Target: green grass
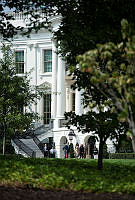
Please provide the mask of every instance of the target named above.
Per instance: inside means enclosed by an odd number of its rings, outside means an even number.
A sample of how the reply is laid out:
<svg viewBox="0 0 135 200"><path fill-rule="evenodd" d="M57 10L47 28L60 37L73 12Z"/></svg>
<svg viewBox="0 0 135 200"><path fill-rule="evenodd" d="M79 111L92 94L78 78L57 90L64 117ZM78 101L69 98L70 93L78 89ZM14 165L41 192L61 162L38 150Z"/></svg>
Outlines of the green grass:
<svg viewBox="0 0 135 200"><path fill-rule="evenodd" d="M70 160L60 159L44 159L26 158L14 156L4 156L0 155L0 185L25 186L32 188L53 189L73 190L78 191L103 192L129 193L135 193L135 160L103 160L104 167L102 171L97 170L97 160L86 159L84 160L68 159Z"/></svg>

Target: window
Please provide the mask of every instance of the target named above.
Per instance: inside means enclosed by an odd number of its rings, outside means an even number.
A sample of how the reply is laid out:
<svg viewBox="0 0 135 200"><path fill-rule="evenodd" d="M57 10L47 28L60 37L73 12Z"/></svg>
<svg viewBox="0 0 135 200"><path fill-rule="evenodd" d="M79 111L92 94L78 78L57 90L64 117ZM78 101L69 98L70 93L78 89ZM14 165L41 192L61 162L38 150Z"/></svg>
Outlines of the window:
<svg viewBox="0 0 135 200"><path fill-rule="evenodd" d="M23 74L24 72L24 51L19 51L15 52L15 57L16 71L17 74Z"/></svg>
<svg viewBox="0 0 135 200"><path fill-rule="evenodd" d="M52 72L52 50L44 50L44 72Z"/></svg>
<svg viewBox="0 0 135 200"><path fill-rule="evenodd" d="M44 97L44 124L49 124L51 117L51 94L45 94Z"/></svg>

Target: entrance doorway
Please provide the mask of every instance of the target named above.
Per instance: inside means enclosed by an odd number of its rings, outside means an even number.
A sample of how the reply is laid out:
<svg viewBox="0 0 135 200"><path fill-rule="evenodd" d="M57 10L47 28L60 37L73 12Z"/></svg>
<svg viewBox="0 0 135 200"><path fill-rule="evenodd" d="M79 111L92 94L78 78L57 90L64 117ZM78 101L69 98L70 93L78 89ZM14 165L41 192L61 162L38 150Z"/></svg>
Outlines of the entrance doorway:
<svg viewBox="0 0 135 200"><path fill-rule="evenodd" d="M89 135L85 137L84 142L86 146L86 158L94 158L93 151L94 151L94 147L96 142L96 140L95 136L89 136Z"/></svg>
<svg viewBox="0 0 135 200"><path fill-rule="evenodd" d="M67 142L67 138L64 136L62 136L60 140L60 158L64 158L65 157L63 148Z"/></svg>

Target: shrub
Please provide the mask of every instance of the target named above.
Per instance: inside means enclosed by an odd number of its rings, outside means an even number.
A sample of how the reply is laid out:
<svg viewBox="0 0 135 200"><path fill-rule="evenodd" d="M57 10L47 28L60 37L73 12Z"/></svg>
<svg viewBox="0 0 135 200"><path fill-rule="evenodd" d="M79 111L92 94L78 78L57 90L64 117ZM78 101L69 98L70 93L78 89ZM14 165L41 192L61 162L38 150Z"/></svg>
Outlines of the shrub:
<svg viewBox="0 0 135 200"><path fill-rule="evenodd" d="M107 150L107 146L108 145L104 144L103 149L103 157L104 159L108 159L109 157L109 155Z"/></svg>
<svg viewBox="0 0 135 200"><path fill-rule="evenodd" d="M70 158L74 158L74 150L73 145L74 144L70 143Z"/></svg>
<svg viewBox="0 0 135 200"><path fill-rule="evenodd" d="M135 159L135 153L110 153L109 156L110 159Z"/></svg>

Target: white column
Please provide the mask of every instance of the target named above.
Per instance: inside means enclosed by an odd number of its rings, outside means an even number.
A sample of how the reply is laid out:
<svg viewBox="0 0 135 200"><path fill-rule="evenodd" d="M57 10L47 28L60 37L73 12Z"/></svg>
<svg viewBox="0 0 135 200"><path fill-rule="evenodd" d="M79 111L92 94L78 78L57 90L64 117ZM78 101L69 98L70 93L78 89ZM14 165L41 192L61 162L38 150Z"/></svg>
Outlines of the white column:
<svg viewBox="0 0 135 200"><path fill-rule="evenodd" d="M43 125L44 121L43 119L44 115L44 98L43 96L40 100L39 105L39 111L41 119L40 120Z"/></svg>
<svg viewBox="0 0 135 200"><path fill-rule="evenodd" d="M57 118L63 118L64 114L65 96L64 97L65 90L65 67L64 62L60 56L59 54L58 56L58 66L57 81Z"/></svg>
<svg viewBox="0 0 135 200"><path fill-rule="evenodd" d="M35 86L37 86L37 49L38 45L36 42L34 45L34 58L35 58L34 63L35 67L34 65L35 73ZM37 113L37 100L36 98L35 109L35 113Z"/></svg>
<svg viewBox="0 0 135 200"><path fill-rule="evenodd" d="M69 97L69 92L70 88L68 87L66 87L66 112L69 112L70 110Z"/></svg>
<svg viewBox="0 0 135 200"><path fill-rule="evenodd" d="M69 102L70 107L69 111L74 111L72 110L73 108L73 92L70 88Z"/></svg>
<svg viewBox="0 0 135 200"><path fill-rule="evenodd" d="M54 39L53 41L52 39L52 87L51 102L51 119L54 119L56 116L57 100L57 68L58 62L57 49L55 43Z"/></svg>
<svg viewBox="0 0 135 200"><path fill-rule="evenodd" d="M83 105L82 102L83 104L82 98L82 94L81 96L82 92L83 91L79 91L77 88L75 91L75 114L78 115L82 115L83 113Z"/></svg>

